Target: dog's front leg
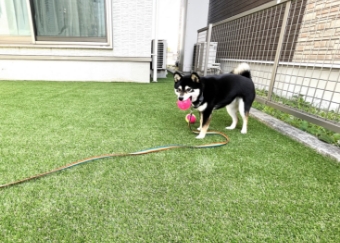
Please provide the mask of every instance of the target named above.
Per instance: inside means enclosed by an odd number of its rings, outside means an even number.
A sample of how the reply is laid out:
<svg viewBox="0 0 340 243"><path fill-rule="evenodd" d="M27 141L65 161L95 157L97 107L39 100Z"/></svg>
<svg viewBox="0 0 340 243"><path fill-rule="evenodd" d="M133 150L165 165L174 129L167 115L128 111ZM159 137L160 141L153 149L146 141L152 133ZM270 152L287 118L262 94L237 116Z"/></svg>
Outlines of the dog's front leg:
<svg viewBox="0 0 340 243"><path fill-rule="evenodd" d="M202 127L203 117L203 113L202 112L198 113L200 114L200 126L196 129L199 131L201 131Z"/></svg>
<svg viewBox="0 0 340 243"><path fill-rule="evenodd" d="M211 119L211 115L212 111L210 110L206 110L202 112L201 111L200 120L200 132L198 136L195 138L199 139L203 139L204 138L209 127L209 126Z"/></svg>

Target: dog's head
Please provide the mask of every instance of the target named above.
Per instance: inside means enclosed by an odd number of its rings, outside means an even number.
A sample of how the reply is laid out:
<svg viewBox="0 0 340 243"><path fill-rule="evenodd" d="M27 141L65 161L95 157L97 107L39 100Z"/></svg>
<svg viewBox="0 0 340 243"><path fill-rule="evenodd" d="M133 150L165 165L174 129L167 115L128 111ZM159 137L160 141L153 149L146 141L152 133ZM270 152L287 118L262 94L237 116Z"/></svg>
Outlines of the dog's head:
<svg viewBox="0 0 340 243"><path fill-rule="evenodd" d="M175 93L180 101L185 101L183 100L191 99L192 102L195 102L198 98L200 94L201 90L201 84L199 75L197 73L193 73L189 75L182 76L180 73L176 72L174 75L174 87Z"/></svg>

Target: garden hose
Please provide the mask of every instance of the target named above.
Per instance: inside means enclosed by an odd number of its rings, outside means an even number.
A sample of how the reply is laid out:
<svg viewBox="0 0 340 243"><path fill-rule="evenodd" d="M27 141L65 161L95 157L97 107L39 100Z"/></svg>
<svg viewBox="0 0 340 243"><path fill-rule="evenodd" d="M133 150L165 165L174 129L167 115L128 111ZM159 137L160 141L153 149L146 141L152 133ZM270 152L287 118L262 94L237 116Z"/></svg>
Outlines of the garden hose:
<svg viewBox="0 0 340 243"><path fill-rule="evenodd" d="M224 138L224 140L220 142L217 142L200 145L168 145L152 148L130 153L121 153L105 154L98 156L91 157L74 162L52 170L39 174L19 180L6 184L0 185L0 189L6 188L26 182L31 180L40 178L51 174L60 171L68 169L72 167L90 162L101 159L115 157L134 156L147 154L152 153L159 152L167 150L182 148L193 148L197 149L204 148L212 148L221 146L226 145L229 141L229 137L225 134L221 132L217 131L208 131L207 134L210 135L218 135ZM192 131L194 133L199 133L199 131ZM190 130L191 130L190 121L189 126Z"/></svg>

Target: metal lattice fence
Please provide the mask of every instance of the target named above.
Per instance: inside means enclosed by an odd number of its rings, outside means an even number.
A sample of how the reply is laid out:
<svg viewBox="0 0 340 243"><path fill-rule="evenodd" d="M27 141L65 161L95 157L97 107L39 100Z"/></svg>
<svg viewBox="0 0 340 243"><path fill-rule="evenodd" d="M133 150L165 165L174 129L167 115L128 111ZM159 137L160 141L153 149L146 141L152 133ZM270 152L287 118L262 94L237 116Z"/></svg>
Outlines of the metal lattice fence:
<svg viewBox="0 0 340 243"><path fill-rule="evenodd" d="M253 79L257 90L257 101L261 102L311 122L325 127L336 132L340 132L340 9L340 0L285 0L281 1L273 1L254 9L209 26L198 31L197 43L195 47L194 70L203 74L230 72L236 65L242 62L247 62L251 67ZM214 45L216 50L212 50Z"/></svg>

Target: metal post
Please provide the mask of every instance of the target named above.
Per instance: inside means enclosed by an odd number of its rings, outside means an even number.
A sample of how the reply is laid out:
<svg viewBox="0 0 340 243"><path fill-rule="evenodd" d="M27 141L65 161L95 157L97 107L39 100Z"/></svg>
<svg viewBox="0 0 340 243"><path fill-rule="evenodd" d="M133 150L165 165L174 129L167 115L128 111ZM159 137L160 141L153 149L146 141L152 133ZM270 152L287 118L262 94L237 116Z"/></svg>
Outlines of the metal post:
<svg viewBox="0 0 340 243"><path fill-rule="evenodd" d="M287 25L290 7L291 5L291 1L287 1L289 2L286 2L285 10L283 18L281 30L277 47L272 74L269 87L267 100L271 100L272 95L278 66L279 64L282 46L284 38L285 32Z"/></svg>
<svg viewBox="0 0 340 243"><path fill-rule="evenodd" d="M208 29L207 35L206 48L205 59L204 72L204 76L208 75L207 74L207 73L209 58L210 44L212 28L212 24L209 24Z"/></svg>

